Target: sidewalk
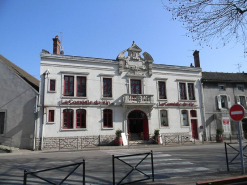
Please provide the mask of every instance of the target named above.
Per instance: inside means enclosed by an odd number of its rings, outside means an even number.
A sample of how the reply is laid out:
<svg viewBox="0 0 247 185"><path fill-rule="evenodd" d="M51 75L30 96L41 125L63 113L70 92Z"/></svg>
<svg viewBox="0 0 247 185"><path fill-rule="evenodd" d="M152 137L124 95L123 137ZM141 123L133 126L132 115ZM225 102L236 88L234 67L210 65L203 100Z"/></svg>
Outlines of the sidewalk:
<svg viewBox="0 0 247 185"><path fill-rule="evenodd" d="M222 143L213 142L209 141L205 141L204 144L200 141L197 141L195 144L191 143L187 143L183 145L179 144L161 145L163 144L150 144L146 145L140 144L141 145L122 146L112 146L114 145L108 146L101 146L91 147L80 149L61 149L63 150L56 149L36 150L35 151L26 149L22 149L11 147L0 145L0 156L7 155L20 155L40 153L44 153L63 152L78 152L83 151L102 150L107 150L126 149L145 148L153 148L170 147L174 147L193 146L199 146L217 144L224 144Z"/></svg>

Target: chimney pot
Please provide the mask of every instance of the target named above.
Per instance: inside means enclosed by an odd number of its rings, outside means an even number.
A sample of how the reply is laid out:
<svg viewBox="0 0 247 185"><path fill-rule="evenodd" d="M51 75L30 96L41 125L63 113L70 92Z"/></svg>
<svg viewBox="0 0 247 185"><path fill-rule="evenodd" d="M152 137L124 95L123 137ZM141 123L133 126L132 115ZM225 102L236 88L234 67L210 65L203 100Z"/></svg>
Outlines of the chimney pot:
<svg viewBox="0 0 247 185"><path fill-rule="evenodd" d="M53 38L53 54L60 54L60 41L58 36L58 35L54 37L56 38Z"/></svg>
<svg viewBox="0 0 247 185"><path fill-rule="evenodd" d="M195 67L199 67L200 69L200 64L199 51L195 50L193 54L194 58L194 65Z"/></svg>

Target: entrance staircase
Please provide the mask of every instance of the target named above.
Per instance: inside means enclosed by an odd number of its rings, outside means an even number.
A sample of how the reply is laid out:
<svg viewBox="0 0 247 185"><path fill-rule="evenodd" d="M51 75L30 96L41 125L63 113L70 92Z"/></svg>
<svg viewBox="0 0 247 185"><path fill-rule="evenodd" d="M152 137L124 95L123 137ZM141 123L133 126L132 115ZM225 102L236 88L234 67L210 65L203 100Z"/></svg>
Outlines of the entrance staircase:
<svg viewBox="0 0 247 185"><path fill-rule="evenodd" d="M131 138L129 142L129 145L139 145L144 144L144 140L141 140L140 135L137 133L131 133Z"/></svg>

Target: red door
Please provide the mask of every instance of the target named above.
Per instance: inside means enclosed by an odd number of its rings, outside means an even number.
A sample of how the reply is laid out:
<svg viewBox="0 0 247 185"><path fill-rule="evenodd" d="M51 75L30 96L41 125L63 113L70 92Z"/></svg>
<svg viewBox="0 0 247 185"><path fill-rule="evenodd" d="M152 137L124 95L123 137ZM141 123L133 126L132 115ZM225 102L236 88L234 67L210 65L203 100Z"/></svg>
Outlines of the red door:
<svg viewBox="0 0 247 185"><path fill-rule="evenodd" d="M148 123L148 119L144 119L143 122L143 130L144 140L148 140L147 141L149 140L149 132Z"/></svg>
<svg viewBox="0 0 247 185"><path fill-rule="evenodd" d="M193 139L198 139L198 134L197 121L196 119L192 119L191 122L192 136Z"/></svg>

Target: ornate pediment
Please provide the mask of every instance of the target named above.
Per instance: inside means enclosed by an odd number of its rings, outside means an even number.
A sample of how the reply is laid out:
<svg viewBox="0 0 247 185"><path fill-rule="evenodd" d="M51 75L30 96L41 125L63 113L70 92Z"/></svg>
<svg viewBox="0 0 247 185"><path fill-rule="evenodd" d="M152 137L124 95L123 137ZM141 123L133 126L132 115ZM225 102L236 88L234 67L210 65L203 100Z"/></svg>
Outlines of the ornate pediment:
<svg viewBox="0 0 247 185"><path fill-rule="evenodd" d="M153 59L150 54L149 54L146 52L143 53L143 57L145 58L142 58L140 54L143 51L135 44L134 40L133 43L131 47L127 49L122 51L118 56L117 59L119 62L119 73L120 75L123 71L127 71L126 77L127 76L137 76L146 77L146 75L147 73L150 77L152 74L152 67ZM129 54L126 56L124 55L126 51Z"/></svg>

